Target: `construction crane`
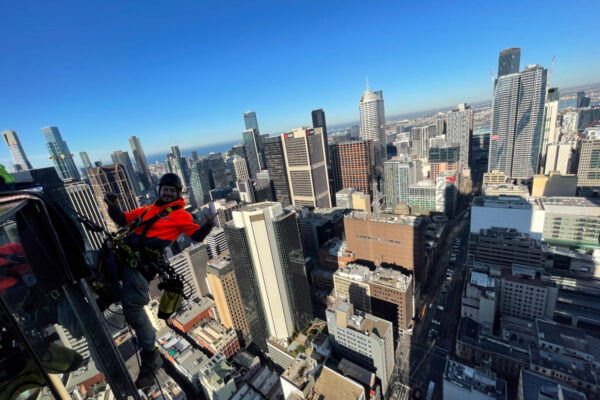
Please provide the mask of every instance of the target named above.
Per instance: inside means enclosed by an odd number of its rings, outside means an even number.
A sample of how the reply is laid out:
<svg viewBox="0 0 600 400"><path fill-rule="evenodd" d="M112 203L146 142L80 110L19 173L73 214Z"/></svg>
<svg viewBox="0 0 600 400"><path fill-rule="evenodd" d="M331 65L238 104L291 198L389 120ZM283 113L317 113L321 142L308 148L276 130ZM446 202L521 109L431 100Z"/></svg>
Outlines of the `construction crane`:
<svg viewBox="0 0 600 400"><path fill-rule="evenodd" d="M552 60L551 65L548 71L547 85L548 89L550 87L551 77L555 61L555 56L553 56Z"/></svg>

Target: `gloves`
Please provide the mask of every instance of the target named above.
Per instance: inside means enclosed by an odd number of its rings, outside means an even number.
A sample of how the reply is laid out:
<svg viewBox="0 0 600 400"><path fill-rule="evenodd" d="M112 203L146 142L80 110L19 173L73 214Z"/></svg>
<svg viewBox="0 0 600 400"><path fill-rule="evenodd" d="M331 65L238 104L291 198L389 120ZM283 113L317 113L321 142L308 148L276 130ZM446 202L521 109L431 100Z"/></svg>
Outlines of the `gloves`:
<svg viewBox="0 0 600 400"><path fill-rule="evenodd" d="M109 207L113 207L118 205L118 197L115 193L109 192L107 192L103 200Z"/></svg>

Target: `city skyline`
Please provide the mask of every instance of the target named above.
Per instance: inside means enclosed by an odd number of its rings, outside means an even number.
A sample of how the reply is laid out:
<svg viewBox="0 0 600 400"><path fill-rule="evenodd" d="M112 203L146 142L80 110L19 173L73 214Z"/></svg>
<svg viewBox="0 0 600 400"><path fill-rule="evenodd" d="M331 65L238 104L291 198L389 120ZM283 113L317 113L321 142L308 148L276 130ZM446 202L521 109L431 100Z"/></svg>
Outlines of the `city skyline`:
<svg viewBox="0 0 600 400"><path fill-rule="evenodd" d="M592 11L531 4L510 15L512 30L506 33L499 24L511 11L496 10L493 15L478 7L463 11L471 26L457 28L452 21L457 12L439 5L441 18L417 8L395 10L393 5L338 7L318 4L321 14L315 15L316 3L289 5L263 14L264 8L209 9L215 21L204 21L203 11L189 4L167 12L173 21L145 41L146 29L164 10L149 8L140 11L142 21L129 26L125 23L135 10L124 7L121 19L101 17L112 14L109 9L66 9L6 10L11 19L7 31L28 31L28 35L7 38L14 62L1 67L3 76L13 76L4 86L8 95L0 105L8 117L1 128L18 131L24 148L35 167L49 166L39 131L42 126L58 126L74 152L87 151L92 159L106 159L113 150L127 147L127 138L135 134L143 142L148 156L163 151L175 143L183 148L238 139L244 127L240 115L250 109L257 112L263 133L279 133L301 125L311 126L308 111L321 108L327 113L328 125L333 126L359 118L357 99L364 87L364 76L369 75L372 86L386 91L387 115L448 106L464 102L472 104L491 99L490 69L496 71L498 50L517 45L523 49L521 65L539 63L547 68L556 55L551 85L563 88L597 81L593 68L598 52L591 36L579 35L564 24L555 24L553 40L542 40L526 33L539 29L558 16L575 20ZM307 45L316 43L317 37L324 42L319 54L325 61L305 72L299 66L268 63L274 55L280 60L292 53L301 55ZM377 57L359 58L357 63L340 68L339 61L370 40ZM303 36L287 32L276 39L271 34L290 24L293 29L310 18L321 29L318 34L302 30ZM245 37L239 27L228 35L224 33L249 14L253 24L270 26ZM444 31L473 39L485 31L486 37L450 43L437 34ZM437 25L421 38L415 33L424 21L433 16ZM238 61L254 51L264 71ZM167 62L147 63L147 58L167 55ZM0 161L10 164L10 155L5 147L0 154ZM401 24L394 22L400 13L412 16ZM120 34L125 42L118 46L108 42ZM356 21L371 29L355 29L357 25L341 21ZM194 64L197 58L204 60L206 55L214 56L203 64ZM52 53L53 63L38 63L38 59L48 59ZM432 61L444 58L443 68ZM120 60L108 66L105 60ZM216 41L208 46L204 38ZM81 50L91 43L93 50ZM38 43L48 44L43 50Z"/></svg>

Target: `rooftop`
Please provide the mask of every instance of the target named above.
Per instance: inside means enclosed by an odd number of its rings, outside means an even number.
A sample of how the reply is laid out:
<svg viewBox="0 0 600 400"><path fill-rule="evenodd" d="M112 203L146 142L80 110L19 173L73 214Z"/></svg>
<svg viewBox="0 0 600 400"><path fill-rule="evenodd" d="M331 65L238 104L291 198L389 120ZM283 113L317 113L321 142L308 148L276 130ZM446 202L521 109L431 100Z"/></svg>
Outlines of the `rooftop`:
<svg viewBox="0 0 600 400"><path fill-rule="evenodd" d="M384 213L378 216L367 212L361 211L354 211L345 216L345 218L350 219L368 221L383 223L402 225L418 226L422 223L423 219L420 217L389 214Z"/></svg>
<svg viewBox="0 0 600 400"><path fill-rule="evenodd" d="M228 381L232 379L236 371L234 367L227 361L223 355L219 353L214 357L203 367L202 372L208 382L216 387L224 386Z"/></svg>
<svg viewBox="0 0 600 400"><path fill-rule="evenodd" d="M582 393L571 389L561 385L549 378L526 370L521 370L522 384L523 400L537 400L541 398L549 400L586 400L586 396Z"/></svg>
<svg viewBox="0 0 600 400"><path fill-rule="evenodd" d="M485 288L491 288L495 287L495 279L486 274L480 272L474 271L472 271L471 274L470 284Z"/></svg>
<svg viewBox="0 0 600 400"><path fill-rule="evenodd" d="M448 358L444 374L444 379L458 385L481 393L488 396L501 400L506 399L507 391L506 382L497 378L495 373L490 370L486 370L478 367L472 368Z"/></svg>
<svg viewBox="0 0 600 400"><path fill-rule="evenodd" d="M207 272L218 276L222 276L229 272L233 270L233 266L231 262L230 256L229 255L225 257L221 257L209 260L207 264Z"/></svg>
<svg viewBox="0 0 600 400"><path fill-rule="evenodd" d="M557 371L572 377L576 377L584 382L598 385L600 382L593 372L591 364L576 358L552 351L548 351L536 348L532 346L530 349L531 359L531 364L537 366L551 370Z"/></svg>
<svg viewBox="0 0 600 400"><path fill-rule="evenodd" d="M318 365L316 360L301 353L293 360L292 364L281 376L288 381L301 390L302 390L310 383L309 376L314 376Z"/></svg>
<svg viewBox="0 0 600 400"><path fill-rule="evenodd" d="M590 350L588 345L586 336L584 331L573 327L556 323L552 321L547 321L539 319L536 322L538 333L538 338L546 342L555 344L568 349L589 354Z"/></svg>
<svg viewBox="0 0 600 400"><path fill-rule="evenodd" d="M355 400L364 396L364 390L362 386L334 371L327 367L323 367L323 369L315 384L313 391L314 396L312 398L321 400Z"/></svg>
<svg viewBox="0 0 600 400"><path fill-rule="evenodd" d="M339 298L332 304L331 309L347 314L346 324L346 328L361 332L368 336L373 335L381 339L385 337L387 332L392 330L392 323L364 312L355 312L352 306L347 302Z"/></svg>
<svg viewBox="0 0 600 400"><path fill-rule="evenodd" d="M485 197L478 197L473 199L473 205L477 207L503 208L524 209L541 210L542 208L538 200L531 198L526 198L514 196L487 196Z"/></svg>
<svg viewBox="0 0 600 400"><path fill-rule="evenodd" d="M564 215L571 215L583 217L600 217L600 200L582 197L549 197L547 198L542 198L541 202L545 210L550 213L554 213Z"/></svg>
<svg viewBox="0 0 600 400"><path fill-rule="evenodd" d="M368 387L372 387L375 383L375 373L371 372L348 360L343 358L338 365L338 370L345 376L349 377L358 382Z"/></svg>
<svg viewBox="0 0 600 400"><path fill-rule="evenodd" d="M181 311L171 317L182 325L184 325L191 321L206 310L212 308L215 304L213 300L207 297L202 297L199 303L189 301L183 306Z"/></svg>
<svg viewBox="0 0 600 400"><path fill-rule="evenodd" d="M406 291L411 283L412 279L411 275L406 275L396 270L390 268L376 267L375 271L371 271L368 267L352 263L350 263L345 266L339 268L334 274L342 277L361 282L377 284L398 289L404 291Z"/></svg>

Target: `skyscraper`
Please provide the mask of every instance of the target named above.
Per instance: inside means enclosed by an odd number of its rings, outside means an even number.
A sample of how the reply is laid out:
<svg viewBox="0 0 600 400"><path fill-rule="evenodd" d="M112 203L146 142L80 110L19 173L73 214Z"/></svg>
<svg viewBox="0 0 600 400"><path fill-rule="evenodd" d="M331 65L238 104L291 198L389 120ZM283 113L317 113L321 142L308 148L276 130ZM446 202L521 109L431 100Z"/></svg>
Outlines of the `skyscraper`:
<svg viewBox="0 0 600 400"><path fill-rule="evenodd" d="M543 136L540 155L541 157L540 172L545 163L548 149L547 146L553 143L558 143L560 131L556 126L557 122L559 99L559 93L558 88L549 88L548 91L544 107L543 126Z"/></svg>
<svg viewBox="0 0 600 400"><path fill-rule="evenodd" d="M494 90L492 110L492 119L490 143L488 166L488 172L495 170L503 172L513 179L530 179L538 170L539 157L542 138L543 110L546 92L547 70L538 65L529 65L520 73L499 74ZM500 65L506 64L502 59L504 51L501 55Z"/></svg>
<svg viewBox="0 0 600 400"><path fill-rule="evenodd" d="M209 261L207 268L207 278L222 324L237 331L239 337L246 339L250 333L249 327L247 322L241 295L234 270L233 264L230 259L222 258Z"/></svg>
<svg viewBox="0 0 600 400"><path fill-rule="evenodd" d="M332 169L334 184L333 186L336 193L343 188L353 188L364 193L368 194L372 197L373 182L375 178L375 172L373 140L361 140L359 141L350 141L332 144L330 148L332 163Z"/></svg>
<svg viewBox="0 0 600 400"><path fill-rule="evenodd" d="M511 176L514 179L530 179L538 172L539 156L542 139L542 130L543 114L546 91L547 75L547 70L538 65L527 66L524 71L520 74L520 88L517 116L517 123L515 135Z"/></svg>
<svg viewBox="0 0 600 400"><path fill-rule="evenodd" d="M252 338L258 346L265 347L264 341L268 336L278 340L289 338L293 334L294 328L299 329L312 318L312 309L302 254L302 249L295 212L285 212L279 203L264 202L245 206L233 212L233 219L225 227L228 244L237 279L239 284Z"/></svg>
<svg viewBox="0 0 600 400"><path fill-rule="evenodd" d="M470 139L473 129L473 109L465 103L459 105L448 114L446 142L459 145L459 158L460 168L469 168L469 161Z"/></svg>
<svg viewBox="0 0 600 400"><path fill-rule="evenodd" d="M134 169L130 158L128 152L120 150L116 150L111 154L111 158L114 164L121 164L125 169L126 174L129 181L136 196L140 196L141 192L138 179Z"/></svg>
<svg viewBox="0 0 600 400"><path fill-rule="evenodd" d="M124 167L118 163L114 165L107 165L100 167L96 167L87 169L87 173L93 190L108 228L112 231L116 231L117 227L110 217L107 206L103 200L107 192L111 192L117 194L118 204L122 211L130 211L138 207L136 197L128 178Z"/></svg>
<svg viewBox="0 0 600 400"><path fill-rule="evenodd" d="M325 144L325 148L328 149L328 136L326 122L325 113L322 109L318 109L311 112L313 128L323 128L323 132ZM327 165L331 164L330 163L329 156L329 152L326 151L326 155Z"/></svg>
<svg viewBox="0 0 600 400"><path fill-rule="evenodd" d="M152 176L149 169L143 148L142 149L141 141L135 135L129 138L130 145L134 157L137 169L139 173L141 182L145 190L148 190L152 188Z"/></svg>
<svg viewBox="0 0 600 400"><path fill-rule="evenodd" d="M6 130L2 132L2 136L10 151L13 159L14 165L16 171L22 171L34 169L29 161L16 132L12 130Z"/></svg>
<svg viewBox="0 0 600 400"><path fill-rule="evenodd" d="M576 107L579 108L589 107L590 105L590 97L586 97L584 91L579 91L578 93L577 91Z"/></svg>
<svg viewBox="0 0 600 400"><path fill-rule="evenodd" d="M73 156L70 152L67 143L63 140L59 130L57 127L43 127L42 131L46 140L46 146L49 152L50 156L49 158L53 161L55 167L61 179L65 180L68 179L72 179L79 180L80 176L73 160Z"/></svg>
<svg viewBox="0 0 600 400"><path fill-rule="evenodd" d="M288 177L283 149L282 137L280 136L266 138L263 142L263 146L266 164L266 166L269 171L269 176L273 183L277 202L281 203L284 207L291 204Z"/></svg>
<svg viewBox="0 0 600 400"><path fill-rule="evenodd" d="M328 207L332 206L328 174L325 155L326 151L322 128L305 129L297 128L282 135L283 150L290 187L291 203L297 206Z"/></svg>
<svg viewBox="0 0 600 400"><path fill-rule="evenodd" d="M384 103L381 91L372 92L367 84L367 88L363 93L359 102L360 116L360 135L361 139L372 139L375 157L375 170L377 178L383 176L383 164L386 160L387 156L386 147L385 122Z"/></svg>
<svg viewBox="0 0 600 400"><path fill-rule="evenodd" d="M84 168L91 168L92 166L92 164L87 153L88 152L83 151L81 152L79 152L80 158L83 164Z"/></svg>
<svg viewBox="0 0 600 400"><path fill-rule="evenodd" d="M212 181L212 188L221 188L229 186L229 182L227 176L225 162L221 154L211 153L207 158L207 165L210 170Z"/></svg>
<svg viewBox="0 0 600 400"><path fill-rule="evenodd" d="M254 111L248 111L244 113L244 118L245 126L246 130L252 130L252 129L256 130L256 131L258 135L259 130L258 125L256 114Z"/></svg>
<svg viewBox="0 0 600 400"><path fill-rule="evenodd" d="M502 76L520 72L519 71L520 65L520 56L521 48L511 48L513 47L502 50L499 57L498 70L498 79Z"/></svg>
<svg viewBox="0 0 600 400"><path fill-rule="evenodd" d="M184 191L190 184L190 176L191 174L187 167L185 160L181 156L180 151L178 146L171 146L171 153L167 154L167 169L169 172L177 174L180 178L182 182Z"/></svg>
<svg viewBox="0 0 600 400"><path fill-rule="evenodd" d="M193 199L193 205L198 208L210 201L209 191L211 190L210 184L209 171L207 164L207 160L205 158L197 161L192 164L191 171L190 186L193 196L189 196Z"/></svg>
<svg viewBox="0 0 600 400"><path fill-rule="evenodd" d="M403 204L408 205L409 201L409 165L401 162L401 161L397 156L389 160L384 165L385 198L387 207L392 208L399 204Z"/></svg>
<svg viewBox="0 0 600 400"><path fill-rule="evenodd" d="M67 194L73 206L73 209L83 216L90 220L99 226L106 229L106 223L101 213L100 208L92 190L85 182L79 181L71 182L64 185ZM87 242L92 250L99 249L102 245L104 236L97 232L92 232L84 227L83 227L82 231Z"/></svg>
<svg viewBox="0 0 600 400"><path fill-rule="evenodd" d="M250 175L248 169L246 159L239 156L235 154L232 160L232 164L235 174L235 180L245 181L250 179Z"/></svg>
<svg viewBox="0 0 600 400"><path fill-rule="evenodd" d="M252 178L256 180L256 174L264 169L262 154L262 150L260 138L259 134L257 129L248 129L242 132L244 147L246 152L250 173Z"/></svg>
<svg viewBox="0 0 600 400"><path fill-rule="evenodd" d="M410 136L410 140L411 154L419 158L427 158L430 145L430 140L436 136L437 132L437 127L433 124L421 126L411 128Z"/></svg>
<svg viewBox="0 0 600 400"><path fill-rule="evenodd" d="M583 139L579 143L579 155L577 171L578 182L577 187L600 187L600 125L594 126L596 127L586 129Z"/></svg>

